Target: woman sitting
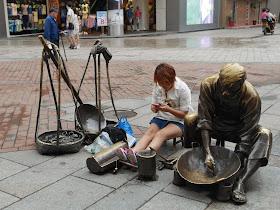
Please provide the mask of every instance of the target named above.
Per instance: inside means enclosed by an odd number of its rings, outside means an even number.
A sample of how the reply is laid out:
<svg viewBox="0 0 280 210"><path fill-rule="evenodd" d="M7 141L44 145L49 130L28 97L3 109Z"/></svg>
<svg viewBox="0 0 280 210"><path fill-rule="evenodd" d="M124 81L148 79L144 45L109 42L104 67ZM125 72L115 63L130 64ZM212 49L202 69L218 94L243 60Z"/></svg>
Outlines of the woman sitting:
<svg viewBox="0 0 280 210"><path fill-rule="evenodd" d="M134 148L126 149L119 148L116 152L116 154L122 161L126 161L132 164L137 165L137 154L139 151L152 148L157 151L161 146L164 141L178 137L182 136L184 127L184 118L187 113L193 111L191 104L191 92L187 84L177 77L175 70L172 66L166 63L160 63L156 68L154 74L154 81L155 85L153 89L152 96L152 101L151 108L152 112L157 113L156 117L153 118L150 122L150 126L144 135L137 143Z"/></svg>

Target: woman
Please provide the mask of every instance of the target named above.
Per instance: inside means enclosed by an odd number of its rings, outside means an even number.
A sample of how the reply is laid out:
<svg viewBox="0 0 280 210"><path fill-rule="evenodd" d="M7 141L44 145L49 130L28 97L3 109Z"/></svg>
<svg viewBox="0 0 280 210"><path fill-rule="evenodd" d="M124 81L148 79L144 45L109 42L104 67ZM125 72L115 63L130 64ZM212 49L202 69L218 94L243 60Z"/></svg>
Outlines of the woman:
<svg viewBox="0 0 280 210"><path fill-rule="evenodd" d="M187 113L193 111L193 108L191 106L191 94L190 90L186 84L180 79L176 77L176 73L173 67L166 63L160 63L156 68L154 74L154 81L155 85L153 89L152 97L152 101L151 108L152 112L157 113L156 117L151 120L149 128L144 135L139 141L134 148L130 149L123 149L121 148L116 151L116 154L121 160L129 162L137 166L137 153L142 150L148 149L151 147L156 150L160 148L163 142L169 139L182 136L184 127L184 118Z"/></svg>

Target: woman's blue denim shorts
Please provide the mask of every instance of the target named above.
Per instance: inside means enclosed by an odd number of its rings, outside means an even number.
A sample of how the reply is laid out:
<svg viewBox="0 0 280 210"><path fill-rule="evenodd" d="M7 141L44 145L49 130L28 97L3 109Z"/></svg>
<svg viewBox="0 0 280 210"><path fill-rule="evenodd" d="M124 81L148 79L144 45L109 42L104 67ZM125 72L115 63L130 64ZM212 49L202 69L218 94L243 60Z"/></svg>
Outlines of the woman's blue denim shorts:
<svg viewBox="0 0 280 210"><path fill-rule="evenodd" d="M174 124L178 126L182 131L183 133L184 131L184 125L178 122L170 121L165 120L157 118L153 118L150 122L151 123L149 124L154 123L161 129L168 125L169 124Z"/></svg>

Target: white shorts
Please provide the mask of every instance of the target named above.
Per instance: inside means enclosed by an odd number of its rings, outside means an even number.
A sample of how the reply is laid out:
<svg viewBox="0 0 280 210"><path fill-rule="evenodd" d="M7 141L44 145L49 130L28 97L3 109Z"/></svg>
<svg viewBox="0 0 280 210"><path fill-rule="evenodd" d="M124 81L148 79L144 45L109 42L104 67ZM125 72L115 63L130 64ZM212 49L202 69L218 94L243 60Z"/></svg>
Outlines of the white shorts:
<svg viewBox="0 0 280 210"><path fill-rule="evenodd" d="M74 30L69 30L68 28L68 33L69 37L74 37L75 33L74 35Z"/></svg>

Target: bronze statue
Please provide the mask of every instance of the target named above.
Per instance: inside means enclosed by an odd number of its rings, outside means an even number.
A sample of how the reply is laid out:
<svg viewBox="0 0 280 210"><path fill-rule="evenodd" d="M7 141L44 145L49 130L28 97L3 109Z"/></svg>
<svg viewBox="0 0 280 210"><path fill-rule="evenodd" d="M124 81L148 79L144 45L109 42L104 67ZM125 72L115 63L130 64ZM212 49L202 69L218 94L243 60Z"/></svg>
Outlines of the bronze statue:
<svg viewBox="0 0 280 210"><path fill-rule="evenodd" d="M244 184L248 179L259 167L267 165L272 145L272 135L270 130L264 128L258 124L261 112L261 101L257 92L251 84L246 79L246 72L243 66L236 63L230 63L223 66L219 73L211 76L207 78L201 83L198 107L198 114L195 113L186 115L185 120L185 147L190 147L193 142L201 141L206 153L205 166L208 170L213 172L215 169L215 161L211 153L210 148L211 138L217 139L217 145L221 144L224 147L224 141L236 142L235 152L240 159L242 165L234 184L232 195L232 200L238 203L244 203L247 201L245 193Z"/></svg>

